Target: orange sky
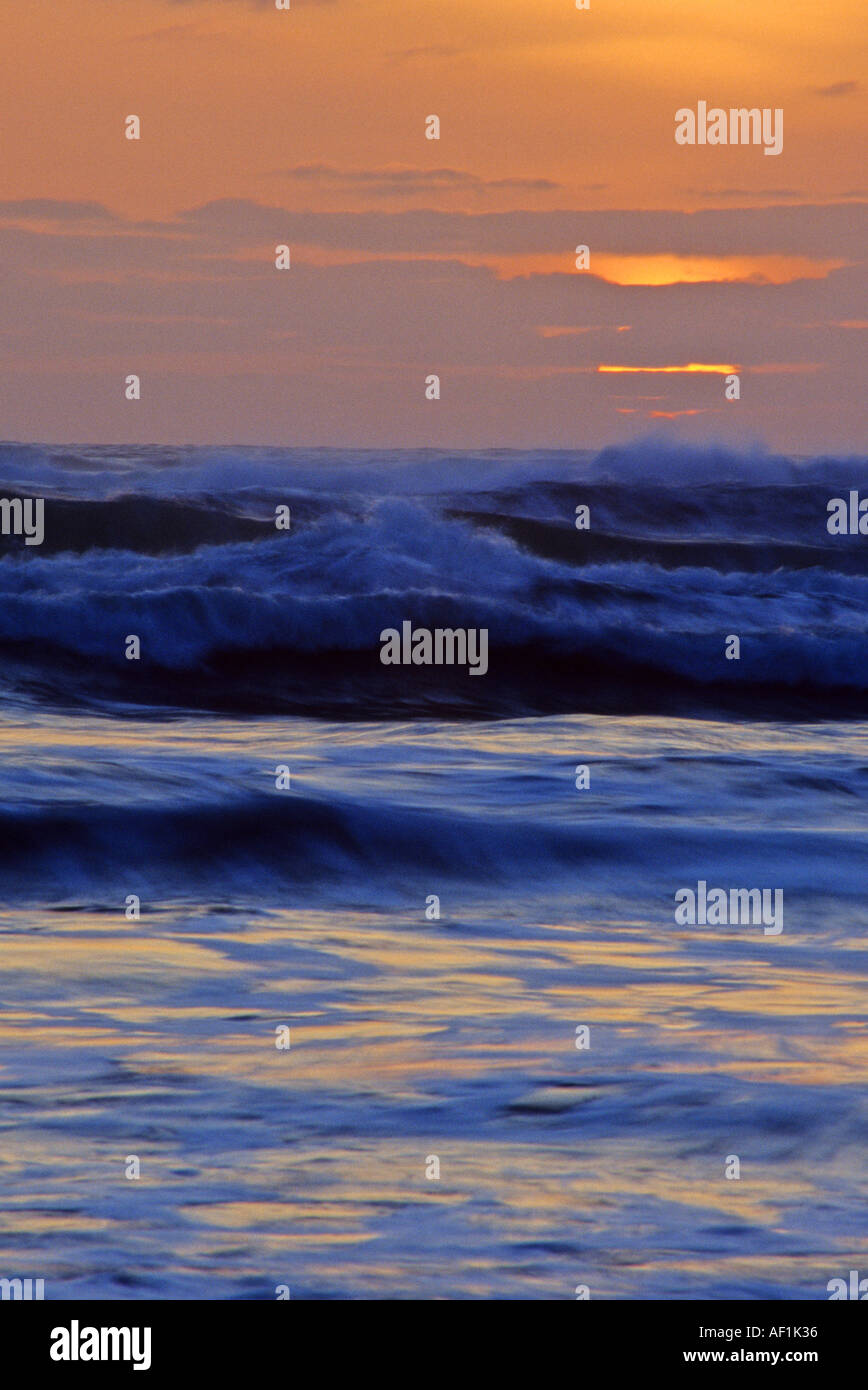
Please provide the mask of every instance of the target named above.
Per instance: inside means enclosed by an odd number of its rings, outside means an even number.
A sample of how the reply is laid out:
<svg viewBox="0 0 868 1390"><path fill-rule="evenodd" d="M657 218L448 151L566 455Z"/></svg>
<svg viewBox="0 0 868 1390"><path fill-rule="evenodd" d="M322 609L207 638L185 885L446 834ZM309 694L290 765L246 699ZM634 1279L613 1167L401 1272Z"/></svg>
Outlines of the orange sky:
<svg viewBox="0 0 868 1390"><path fill-rule="evenodd" d="M567 366L579 371L618 361L598 336L621 325L623 365L736 362L767 371L762 397L746 392L736 411L724 410L708 384L663 381L667 410L688 410L684 428L777 436L788 443L858 441L860 335L852 305L865 304L865 0L664 0L593 0L587 13L561 0L294 0L288 14L258 0L0 0L0 33L7 60L0 92L0 229L8 295L0 317L5 437L144 439L242 438L266 442L519 443L535 411L543 443L591 443L625 431L624 407L599 394L581 398L588 438L575 428L575 401L558 382ZM784 152L770 159L757 147L680 147L674 142L674 112L703 98L712 105L784 108ZM481 424L478 392L519 370L526 334L529 383L548 364L552 387L518 408L494 389ZM293 254L290 318L282 329L262 306L275 292L274 245L281 237L281 209ZM139 368L163 389L145 393L136 419L100 384L116 358L120 374ZM435 417L409 397L423 368L454 379ZM811 387L771 381L774 366L820 363ZM572 257L579 241L591 245L590 285L578 290ZM383 321L382 299L403 294L410 328ZM286 383L293 410L267 406L267 379ZM146 318L181 323L184 332L136 333ZM123 119L133 112L143 121L140 142L123 139ZM424 118L437 113L441 140L424 139ZM490 353L472 346L491 314ZM342 299L349 294L364 311L350 325ZM722 211L695 224L677 215L710 208ZM335 410L335 374L352 370ZM539 332L547 324L566 329L558 338ZM220 310L237 332L220 334ZM293 350L275 363L275 343ZM211 279L211 296L190 289Z"/></svg>
<svg viewBox="0 0 868 1390"><path fill-rule="evenodd" d="M4 197L94 198L133 217L160 216L215 197L283 198L317 207L346 207L347 186L289 179L280 171L313 164L353 171L397 165L465 170L486 179L545 179L559 185L550 191L497 189L447 194L449 207L702 207L716 191L735 187L763 200L767 190L798 189L813 200L837 199L865 186L865 89L821 94L864 77L868 13L864 0L727 0L592 0L591 11L578 11L566 0L295 0L290 13L277 12L267 0L3 0L3 46L10 57L1 91ZM720 105L782 106L786 112L785 153L774 161L740 149L716 151L712 168L703 149L673 149L673 112L700 97ZM118 142L118 123L131 111L142 116L146 136L134 153ZM439 113L444 127L440 143L423 140L424 116ZM350 187L352 206L383 204L357 183ZM399 201L430 206L428 192Z"/></svg>

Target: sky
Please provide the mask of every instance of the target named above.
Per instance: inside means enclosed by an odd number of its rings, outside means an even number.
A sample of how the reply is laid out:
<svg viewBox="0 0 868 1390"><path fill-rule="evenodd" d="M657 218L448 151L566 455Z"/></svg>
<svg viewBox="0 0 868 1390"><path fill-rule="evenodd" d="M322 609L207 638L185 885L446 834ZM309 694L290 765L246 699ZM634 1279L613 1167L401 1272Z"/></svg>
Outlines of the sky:
<svg viewBox="0 0 868 1390"><path fill-rule="evenodd" d="M664 0L591 0L588 11L562 0L295 0L287 13L259 0L0 0L5 76L0 89L0 438L48 442L465 447L594 447L659 430L690 440L760 441L791 452L864 451L866 416L866 120L868 9L863 0ZM755 145L678 145L675 112L698 104L783 110L783 150L774 156ZM741 399L725 399L725 375L739 374ZM291 269L275 269L277 245L290 246ZM141 400L125 399L126 378L140 376ZM140 117L141 139L125 138L128 115ZM440 117L440 140L425 139L428 116ZM440 400L425 399L429 375L440 377ZM589 269L576 269L576 246L590 247Z"/></svg>

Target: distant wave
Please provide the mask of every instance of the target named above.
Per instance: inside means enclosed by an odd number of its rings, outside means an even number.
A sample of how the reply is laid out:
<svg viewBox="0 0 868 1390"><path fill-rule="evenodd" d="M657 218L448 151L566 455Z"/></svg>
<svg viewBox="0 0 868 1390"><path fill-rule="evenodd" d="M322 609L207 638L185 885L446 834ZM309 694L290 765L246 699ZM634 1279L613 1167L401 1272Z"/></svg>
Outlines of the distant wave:
<svg viewBox="0 0 868 1390"><path fill-rule="evenodd" d="M208 796L206 791L196 801L119 805L96 801L32 804L22 808L0 807L0 859L5 901L83 901L90 895L116 908L128 891L157 900L252 893L262 903L286 902L286 888L305 886L305 901L358 902L362 893L384 903L418 901L420 883L459 882L474 893L509 884L553 889L560 883L575 885L577 872L586 887L649 881L665 866L666 890L660 901L661 919L671 917L669 880L701 873L702 865L714 864L721 875L749 864L759 874L754 827L656 824L640 809L633 817L611 813L566 824L545 818L533 800L509 818L481 816L476 808L425 809L371 795L364 800L331 791L327 800L295 789L285 793ZM798 827L764 832L761 872L783 876L792 891L810 892L828 870L828 835ZM835 866L841 892L862 892L863 837L842 832L835 845Z"/></svg>
<svg viewBox="0 0 868 1390"><path fill-rule="evenodd" d="M865 482L868 464L863 456L789 457L759 447L741 451L724 445L694 445L653 437L598 451L489 449L483 451L292 449L262 447L174 448L159 446L48 446L0 442L0 472L4 487L51 487L71 496L98 498L136 492L172 498L213 495L237 498L257 492L283 492L287 485L312 496L357 494L365 496L439 494L512 490L541 483L610 482L621 488L663 486L677 489L713 485L781 486L813 482L825 487Z"/></svg>

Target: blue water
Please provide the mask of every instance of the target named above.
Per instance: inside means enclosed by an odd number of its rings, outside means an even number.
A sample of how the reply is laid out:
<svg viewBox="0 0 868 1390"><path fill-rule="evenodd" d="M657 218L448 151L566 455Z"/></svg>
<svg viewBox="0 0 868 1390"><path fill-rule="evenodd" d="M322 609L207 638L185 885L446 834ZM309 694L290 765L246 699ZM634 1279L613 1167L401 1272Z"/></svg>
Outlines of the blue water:
<svg viewBox="0 0 868 1390"><path fill-rule="evenodd" d="M866 538L828 536L826 500L865 483L865 462L673 450L648 444L592 454L342 455L324 451L0 448L2 494L46 497L44 545L0 538L0 1275L45 1278L47 1298L272 1298L281 1284L296 1298L570 1298L584 1284L593 1298L826 1298L828 1280L868 1266L866 952ZM381 666L378 633L408 618L418 624L490 627L490 672ZM678 926L674 893L698 884L782 889L785 925ZM275 533L274 506L291 506L292 530ZM724 660L726 635L742 636L741 661ZM574 529L578 504L591 505L591 531ZM140 635L142 660L124 660L125 639ZM576 789L576 766L590 768L590 787Z"/></svg>

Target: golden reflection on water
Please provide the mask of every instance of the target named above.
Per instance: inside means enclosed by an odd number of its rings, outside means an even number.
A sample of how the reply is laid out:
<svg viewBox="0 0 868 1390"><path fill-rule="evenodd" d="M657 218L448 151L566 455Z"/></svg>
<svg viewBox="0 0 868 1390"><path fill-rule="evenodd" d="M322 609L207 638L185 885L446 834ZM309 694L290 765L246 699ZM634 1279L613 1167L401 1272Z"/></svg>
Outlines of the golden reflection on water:
<svg viewBox="0 0 868 1390"><path fill-rule="evenodd" d="M683 930L634 915L589 922L521 919L522 906L506 901L449 924L383 912L295 909L220 912L177 902L126 922L121 911L7 909L0 914L0 1001L0 1075L8 1101L0 1131L0 1168L7 1193L0 1208L0 1272L17 1270L25 1238L39 1251L65 1238L68 1262L98 1236L122 1241L132 1230L180 1271L209 1269L215 1283L242 1275L287 1278L303 1259L306 1279L345 1291L350 1250L354 1292L431 1288L490 1297L493 1282L560 1298L573 1295L547 1271L557 1248L580 1283L584 1261L596 1268L594 1296L629 1296L649 1275L806 1285L822 1298L826 1281L868 1254L868 1236L837 1222L832 1233L801 1237L814 1211L854 1182L856 1129L804 1148L805 1132L780 1127L756 1128L756 1086L784 1087L795 1108L807 1087L862 1095L868 1064L864 966L859 935L764 937L760 928ZM632 757L640 739L648 757L673 749L682 736L676 721L573 721L538 727L539 747L568 766L577 757ZM702 736L708 749L834 754L835 733L706 724ZM520 765L526 730L518 723L418 735L425 758L438 748L445 762L484 753ZM152 729L111 721L112 743L148 757L211 747L214 721L186 720ZM0 723L0 756L26 759L35 745L100 749L106 736L97 719L28 729ZM382 1250L391 1214L432 1210L446 1222L460 1215L464 1234L441 1254L405 1238L400 1257ZM303 728L274 721L281 745L323 788L355 775L328 759L328 735L312 754ZM267 767L275 744L262 723L221 721L221 746ZM716 1228L727 1221L781 1237L778 1251L731 1254ZM729 1115L710 1134L701 1121L715 1083L732 1087ZM402 740L396 777L415 775L406 726L384 727L381 744ZM380 1133L367 1122L400 1106L413 1133ZM579 1053L573 1042L578 1022L601 1031L607 1045ZM121 1178L129 1151L143 1158L142 1185ZM725 1181L722 1162L729 1151L743 1156L741 1181ZM329 1103L325 1142L307 1124L309 1112ZM260 1119L268 1137L245 1146L243 1127ZM440 1156L441 1181L425 1180L425 1158ZM275 1027L291 1026L291 1048L276 1050ZM643 1109L657 1084L670 1087L652 1112ZM456 1136L454 1127L457 1093L468 1128ZM841 1249L841 1271L816 1247ZM709 1229L707 1254L691 1242ZM118 1210L99 1207L108 1193Z"/></svg>
<svg viewBox="0 0 868 1390"><path fill-rule="evenodd" d="M697 938L674 931L661 940L618 939L616 923L603 941L582 928L542 927L500 937L494 922L483 939L379 915L286 910L240 925L229 917L194 922L179 931L173 914L155 914L130 923L106 913L40 913L36 930L8 930L17 914L7 912L0 959L0 980L14 981L19 1006L0 1015L0 1037L14 1052L42 1042L57 1024L43 1001L62 999L64 1047L98 1050L146 1073L156 1066L194 1075L233 1076L265 1085L425 1089L426 1076L457 1079L481 1074L496 1064L503 1071L528 1067L580 1076L594 1061L574 1051L574 1022L598 1023L629 1037L649 1068L661 1043L668 1072L715 1072L811 1086L864 1080L868 1056L863 976L839 969L840 948L829 951L826 970L799 964L796 944L757 936L757 949L775 953L775 964L730 952L710 965L691 956ZM771 1028L768 1021L817 1020L820 1036ZM232 1004L232 984L238 977L256 990L257 1005ZM293 1043L286 1054L274 1048L274 1027L290 1023ZM220 1005L196 1001L211 980L219 989ZM309 969L313 956L334 963L334 977ZM725 937L707 928L700 939L704 950ZM294 968L288 945L305 953L302 969ZM747 929L740 929L737 945L755 945Z"/></svg>

